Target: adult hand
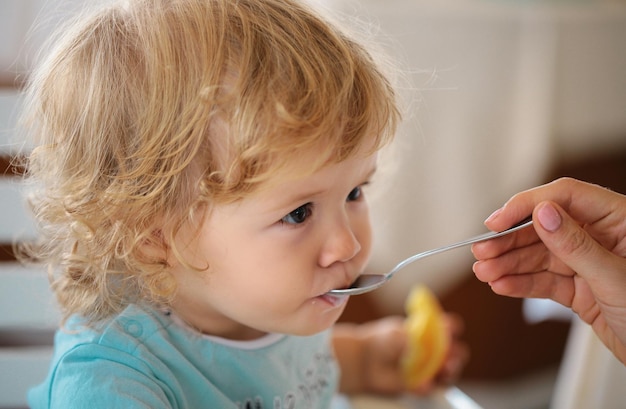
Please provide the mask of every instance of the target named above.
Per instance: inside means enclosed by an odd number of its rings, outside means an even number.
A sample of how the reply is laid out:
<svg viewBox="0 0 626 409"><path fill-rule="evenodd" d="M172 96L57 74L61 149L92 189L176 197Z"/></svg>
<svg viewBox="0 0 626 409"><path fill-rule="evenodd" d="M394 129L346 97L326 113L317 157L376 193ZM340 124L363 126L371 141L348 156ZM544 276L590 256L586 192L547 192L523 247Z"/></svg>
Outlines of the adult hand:
<svg viewBox="0 0 626 409"><path fill-rule="evenodd" d="M571 308L585 322L590 324L603 343L626 365L626 197L604 188L568 178L564 178L543 186L517 194L485 221L487 228L499 231L509 227L532 212L535 229L525 229L515 234L476 244L471 248L478 261L474 264L474 272L480 280L489 283L494 292L507 296L520 297L549 298Z"/></svg>

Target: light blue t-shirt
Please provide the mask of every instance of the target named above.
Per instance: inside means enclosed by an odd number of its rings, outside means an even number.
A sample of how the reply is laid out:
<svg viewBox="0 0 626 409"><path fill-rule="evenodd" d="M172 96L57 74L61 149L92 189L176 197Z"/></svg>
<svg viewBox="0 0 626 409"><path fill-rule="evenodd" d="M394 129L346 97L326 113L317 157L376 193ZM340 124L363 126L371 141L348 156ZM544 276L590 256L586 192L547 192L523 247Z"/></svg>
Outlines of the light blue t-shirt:
<svg viewBox="0 0 626 409"><path fill-rule="evenodd" d="M253 341L231 341L200 334L182 324L170 314L132 305L100 330L84 329L77 318L69 321L66 330L58 331L55 340L55 352L50 372L45 382L29 392L29 403L32 409L52 408L65 409L123 408L128 409L186 408L190 409L211 408L264 409L331 408L338 382L338 368L332 352L329 331L306 337L271 334Z"/></svg>

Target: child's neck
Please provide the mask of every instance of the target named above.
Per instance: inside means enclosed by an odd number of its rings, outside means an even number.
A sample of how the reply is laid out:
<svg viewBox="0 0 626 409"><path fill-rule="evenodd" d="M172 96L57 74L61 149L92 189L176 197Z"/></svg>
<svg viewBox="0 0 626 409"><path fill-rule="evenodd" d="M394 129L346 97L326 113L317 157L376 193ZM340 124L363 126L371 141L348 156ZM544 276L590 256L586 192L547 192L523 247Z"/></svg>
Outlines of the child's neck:
<svg viewBox="0 0 626 409"><path fill-rule="evenodd" d="M248 341L257 339L267 335L267 333L229 320L213 320L203 315L197 314L192 311L187 311L174 308L172 311L179 320L190 328L202 334L238 341Z"/></svg>

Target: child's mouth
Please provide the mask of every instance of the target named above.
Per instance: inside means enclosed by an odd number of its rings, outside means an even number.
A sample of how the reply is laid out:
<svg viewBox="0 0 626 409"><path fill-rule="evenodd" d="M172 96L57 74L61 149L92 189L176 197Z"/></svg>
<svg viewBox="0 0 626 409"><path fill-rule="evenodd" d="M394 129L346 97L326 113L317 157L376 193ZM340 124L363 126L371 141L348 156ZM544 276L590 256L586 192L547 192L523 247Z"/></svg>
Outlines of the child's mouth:
<svg viewBox="0 0 626 409"><path fill-rule="evenodd" d="M348 301L349 295L345 295L341 294L340 295L330 294L327 293L322 295L321 294L320 298L330 304L334 307L337 307L342 305Z"/></svg>

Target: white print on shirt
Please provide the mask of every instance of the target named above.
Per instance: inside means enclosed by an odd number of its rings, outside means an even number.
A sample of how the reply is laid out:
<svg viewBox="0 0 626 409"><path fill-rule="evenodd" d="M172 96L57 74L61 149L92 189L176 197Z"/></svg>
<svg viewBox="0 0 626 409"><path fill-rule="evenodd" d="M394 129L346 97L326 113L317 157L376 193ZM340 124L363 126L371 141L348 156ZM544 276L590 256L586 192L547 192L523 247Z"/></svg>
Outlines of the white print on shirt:
<svg viewBox="0 0 626 409"><path fill-rule="evenodd" d="M298 385L296 390L286 392L283 397L275 395L272 407L264 405L261 397L257 396L247 399L243 402L237 402L238 409L283 409L312 408L319 405L320 396L325 396L324 392L330 393L334 393L335 386L330 384L331 380L329 378L332 372L331 367L334 362L334 358L332 354L328 353L317 353L314 357L313 366L306 369L304 375L304 379L302 383ZM329 392L329 388L333 390Z"/></svg>

